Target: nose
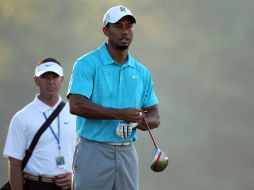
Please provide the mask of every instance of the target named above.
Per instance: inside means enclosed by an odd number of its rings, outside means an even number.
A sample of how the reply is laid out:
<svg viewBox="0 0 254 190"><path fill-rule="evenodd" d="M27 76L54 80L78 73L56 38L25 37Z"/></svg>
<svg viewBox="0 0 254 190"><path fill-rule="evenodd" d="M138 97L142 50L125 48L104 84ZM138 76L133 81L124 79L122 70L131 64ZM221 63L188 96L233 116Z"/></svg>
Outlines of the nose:
<svg viewBox="0 0 254 190"><path fill-rule="evenodd" d="M130 29L126 28L128 27L123 27L120 32L120 33L122 36L126 36L129 35L130 31L131 33Z"/></svg>

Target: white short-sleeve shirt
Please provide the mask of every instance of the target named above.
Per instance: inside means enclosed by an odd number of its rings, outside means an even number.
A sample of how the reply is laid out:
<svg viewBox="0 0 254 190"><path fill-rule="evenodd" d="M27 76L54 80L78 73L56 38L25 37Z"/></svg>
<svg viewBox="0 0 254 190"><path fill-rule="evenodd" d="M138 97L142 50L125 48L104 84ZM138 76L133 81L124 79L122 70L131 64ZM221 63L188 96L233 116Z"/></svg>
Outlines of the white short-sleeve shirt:
<svg viewBox="0 0 254 190"><path fill-rule="evenodd" d="M26 172L35 175L40 175L53 176L72 171L73 156L77 140L76 127L76 117L69 112L69 104L66 104L64 108L56 118L50 125L55 134L58 134L58 128L60 128L59 139L60 149L60 153L58 147L58 143L49 127L41 136L24 170ZM61 97L59 97L59 101L54 107L50 107L39 100L37 96L36 96L33 102L32 102L16 113L13 117L11 121L8 133L6 142L3 153L5 157L11 157L22 160L24 158L26 149L28 149L30 145L33 138L38 130L45 121L45 117L43 113L48 117L58 105L61 101ZM64 156L65 164L61 167L57 167L56 160L58 156Z"/></svg>

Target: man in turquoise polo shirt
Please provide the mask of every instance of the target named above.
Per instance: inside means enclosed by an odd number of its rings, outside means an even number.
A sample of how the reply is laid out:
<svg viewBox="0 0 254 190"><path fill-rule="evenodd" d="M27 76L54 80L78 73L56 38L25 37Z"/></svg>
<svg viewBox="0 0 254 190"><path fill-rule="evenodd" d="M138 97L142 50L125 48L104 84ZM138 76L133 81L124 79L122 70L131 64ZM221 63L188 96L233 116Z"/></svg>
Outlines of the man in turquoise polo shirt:
<svg viewBox="0 0 254 190"><path fill-rule="evenodd" d="M73 170L74 168L73 187L74 190L84 189L89 190L101 189L106 190L135 190L139 189L138 156L134 145L132 142L137 140L136 129L144 131L147 129L144 121L144 116L152 129L158 127L160 122L159 120L158 101L154 91L152 76L149 70L143 65L136 61L128 51L133 38L133 25L137 22L130 10L122 6L116 6L109 9L105 14L103 20L103 32L108 40L97 49L79 58L74 65L73 72L70 81L67 96L70 102L70 109L71 113L77 115L77 131L80 137L74 157Z"/></svg>

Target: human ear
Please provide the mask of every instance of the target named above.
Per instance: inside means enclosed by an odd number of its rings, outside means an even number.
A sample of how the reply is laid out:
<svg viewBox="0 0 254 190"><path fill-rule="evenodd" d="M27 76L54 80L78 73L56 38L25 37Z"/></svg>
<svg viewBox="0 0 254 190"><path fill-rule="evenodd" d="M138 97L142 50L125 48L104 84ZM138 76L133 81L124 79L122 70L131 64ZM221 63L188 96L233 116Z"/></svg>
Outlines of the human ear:
<svg viewBox="0 0 254 190"><path fill-rule="evenodd" d="M106 27L103 27L102 30L104 34L104 35L108 37L108 29L110 28Z"/></svg>
<svg viewBox="0 0 254 190"><path fill-rule="evenodd" d="M39 86L38 81L38 77L34 76L33 75L33 79L36 86Z"/></svg>

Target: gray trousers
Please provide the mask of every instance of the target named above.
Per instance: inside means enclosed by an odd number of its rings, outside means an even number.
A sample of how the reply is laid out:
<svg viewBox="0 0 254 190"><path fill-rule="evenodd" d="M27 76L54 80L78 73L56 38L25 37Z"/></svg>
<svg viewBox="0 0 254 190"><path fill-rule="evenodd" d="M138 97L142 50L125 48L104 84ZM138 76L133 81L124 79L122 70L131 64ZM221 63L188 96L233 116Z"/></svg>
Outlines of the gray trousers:
<svg viewBox="0 0 254 190"><path fill-rule="evenodd" d="M133 143L127 146L121 146L111 145L107 143L101 143L81 138L78 142L74 156L73 171L74 172L73 179L73 190L138 190L139 188L138 156L135 147Z"/></svg>

